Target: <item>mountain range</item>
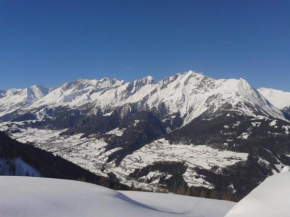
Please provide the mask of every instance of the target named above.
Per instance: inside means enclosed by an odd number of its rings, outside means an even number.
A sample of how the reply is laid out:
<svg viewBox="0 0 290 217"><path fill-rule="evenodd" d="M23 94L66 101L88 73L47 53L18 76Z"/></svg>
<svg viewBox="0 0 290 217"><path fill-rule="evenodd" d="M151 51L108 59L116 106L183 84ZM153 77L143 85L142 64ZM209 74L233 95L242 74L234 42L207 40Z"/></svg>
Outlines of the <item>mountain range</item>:
<svg viewBox="0 0 290 217"><path fill-rule="evenodd" d="M213 79L201 74L190 71L155 82L151 76L131 82L126 82L114 79L88 80L82 79L64 84L58 88L52 89L36 86L23 89L13 89L0 92L0 129L21 142L28 143L62 157L100 176L104 176L112 181L149 190L163 190L193 195L212 194L219 198L241 198L263 181L268 176L278 172L285 166L290 164L290 93L266 88L255 89L245 79Z"/></svg>

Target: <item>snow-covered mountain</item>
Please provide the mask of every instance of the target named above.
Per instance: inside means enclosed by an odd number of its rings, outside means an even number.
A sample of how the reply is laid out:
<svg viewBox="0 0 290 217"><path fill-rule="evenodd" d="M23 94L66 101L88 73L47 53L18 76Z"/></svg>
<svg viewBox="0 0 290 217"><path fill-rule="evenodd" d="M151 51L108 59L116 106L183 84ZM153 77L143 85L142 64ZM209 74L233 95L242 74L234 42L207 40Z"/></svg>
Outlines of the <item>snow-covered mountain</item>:
<svg viewBox="0 0 290 217"><path fill-rule="evenodd" d="M5 107L14 109L4 109L0 116L0 130L5 131L12 137L22 142L27 142L64 158L96 174L129 186L133 185L148 190L165 190L199 196L205 194L218 198L236 200L244 196L268 176L279 172L283 166L290 165L290 125L286 111L280 110L243 79L213 79L201 74L190 71L155 82L151 76L131 82L126 82L113 79L90 80L80 79L74 82L66 83L60 87L50 91L45 91L30 100L20 95L21 90L12 95L26 102L25 106L15 105L13 100L6 100ZM9 90L1 93L0 101L6 97Z"/></svg>
<svg viewBox="0 0 290 217"><path fill-rule="evenodd" d="M52 106L50 107L63 106L78 107L94 101L96 96L94 94L99 92L103 92L121 86L125 82L116 80L117 79L110 80L107 78L99 80L94 80L78 79L76 82L66 83L60 87L50 92L49 94L32 105L31 108L35 108L45 106Z"/></svg>
<svg viewBox="0 0 290 217"><path fill-rule="evenodd" d="M280 109L284 109L285 107L289 107L290 105L290 92L286 92L279 90L268 88L259 88L258 90L269 102L275 106Z"/></svg>
<svg viewBox="0 0 290 217"><path fill-rule="evenodd" d="M68 106L72 108L89 107L93 112L97 108L101 110L104 114L109 114L117 107L132 104L136 104L139 110L150 110L154 109L158 110L165 109L167 114L171 115L179 112L186 124L203 113L210 110L214 113L223 106L231 105L233 110L237 110L248 115L256 115L260 113L264 115L283 119L282 113L277 109L269 104L249 83L242 79L238 80L233 79L225 80L215 80L200 74L190 71L182 75L180 74L165 79L159 82L155 83L151 76L132 82L124 83L123 81L103 79L99 81L95 80L79 80L73 83L66 83L61 87L53 91L43 98L32 105L31 108L37 108L43 106L48 106L52 107L61 106Z"/></svg>
<svg viewBox="0 0 290 217"><path fill-rule="evenodd" d="M12 89L5 91L0 91L0 116L14 112L16 110L21 110L26 108L45 96L49 93L49 89L43 87L38 85L36 85L23 89Z"/></svg>
<svg viewBox="0 0 290 217"><path fill-rule="evenodd" d="M151 76L135 81L126 83L115 79L111 80L106 78L99 80L88 80L80 79L75 82L65 84L47 94L47 89L41 89L36 86L22 90L11 90L7 91L6 97L2 97L3 103L1 103L7 107L2 109L1 116L16 109L19 104L25 104L25 109L29 104L29 108L37 110L44 107L54 108L57 107L66 107L83 110L84 109L91 114L98 112L104 115L110 114L118 107L128 105L132 105L140 111L151 110L155 110L162 115L171 115L179 113L185 125L205 112L213 114L222 108L253 116L261 115L284 119L282 112L268 103L264 97L251 86L248 82L243 79L223 79L215 80L194 72L190 71L184 74L178 74L160 81L156 83Z"/></svg>

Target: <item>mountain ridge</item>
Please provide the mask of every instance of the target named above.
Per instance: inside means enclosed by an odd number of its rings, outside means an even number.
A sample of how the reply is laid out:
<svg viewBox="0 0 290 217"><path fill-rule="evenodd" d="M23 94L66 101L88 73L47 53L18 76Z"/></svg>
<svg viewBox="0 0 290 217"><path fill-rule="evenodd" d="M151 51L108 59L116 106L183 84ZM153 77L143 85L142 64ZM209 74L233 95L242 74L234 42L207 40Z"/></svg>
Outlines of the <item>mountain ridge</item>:
<svg viewBox="0 0 290 217"><path fill-rule="evenodd" d="M123 106L127 104L135 104L141 110L150 110L155 109L160 110L160 107L165 107L168 114L180 112L184 119L186 124L209 109L215 110L227 103L235 106L243 112L252 115L257 115L257 111L251 107L258 106L263 115L284 119L282 112L270 105L265 98L244 79L220 79L216 80L195 72L191 71L182 74L178 74L164 79L156 83L151 76L130 82L126 82L113 79L104 78L100 80L79 79L74 82L69 82L62 85L58 88L56 88L41 95L30 102L28 99L21 101L25 110L32 110L44 107L53 107L66 106L72 108L78 108L85 107L93 112L97 108L101 109L103 114L110 114L117 107ZM1 116L8 112L11 109L5 109Z"/></svg>

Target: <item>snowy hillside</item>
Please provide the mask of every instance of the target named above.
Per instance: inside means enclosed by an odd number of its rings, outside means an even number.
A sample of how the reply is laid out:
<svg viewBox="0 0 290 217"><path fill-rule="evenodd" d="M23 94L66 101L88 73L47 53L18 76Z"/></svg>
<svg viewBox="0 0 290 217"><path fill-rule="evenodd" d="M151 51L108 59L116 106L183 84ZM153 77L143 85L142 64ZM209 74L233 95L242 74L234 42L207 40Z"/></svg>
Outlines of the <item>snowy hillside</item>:
<svg viewBox="0 0 290 217"><path fill-rule="evenodd" d="M223 217L235 203L216 200L189 197L170 194L159 194L136 192L119 192L95 185L82 182L54 179L19 177L0 177L0 216L5 217L62 217L67 216L74 217L106 217L117 217L121 216L132 217L146 217L150 216L155 217L199 216L208 217Z"/></svg>
<svg viewBox="0 0 290 217"><path fill-rule="evenodd" d="M225 217L285 217L289 217L290 209L289 210L290 198L290 189L289 185L290 179L290 173L288 172L275 175L268 178L259 186L255 189L247 196L233 207L228 213Z"/></svg>
<svg viewBox="0 0 290 217"><path fill-rule="evenodd" d="M286 92L269 88L261 88L257 90L269 101L269 102L278 108L281 109L285 108L290 106L290 92Z"/></svg>

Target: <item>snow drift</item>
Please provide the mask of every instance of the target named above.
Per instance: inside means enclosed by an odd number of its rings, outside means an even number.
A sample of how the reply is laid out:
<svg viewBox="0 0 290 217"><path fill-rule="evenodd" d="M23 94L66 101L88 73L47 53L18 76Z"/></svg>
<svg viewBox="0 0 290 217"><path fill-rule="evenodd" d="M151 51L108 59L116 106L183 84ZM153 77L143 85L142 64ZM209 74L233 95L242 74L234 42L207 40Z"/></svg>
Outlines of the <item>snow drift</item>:
<svg viewBox="0 0 290 217"><path fill-rule="evenodd" d="M133 193L127 192L122 193L99 186L82 182L54 179L23 177L9 177L2 176L0 179L0 216L3 217L62 217L66 216L75 217L99 217L149 217L191 216L216 217L222 217L227 212L235 203L222 201L167 194L160 194L136 192Z"/></svg>
<svg viewBox="0 0 290 217"><path fill-rule="evenodd" d="M290 179L290 172L286 171L290 169L288 168L281 173L268 178L260 185L255 189L247 196L234 206L228 213L225 217L290 217L290 206L289 208L290 200L290 185L289 187Z"/></svg>

